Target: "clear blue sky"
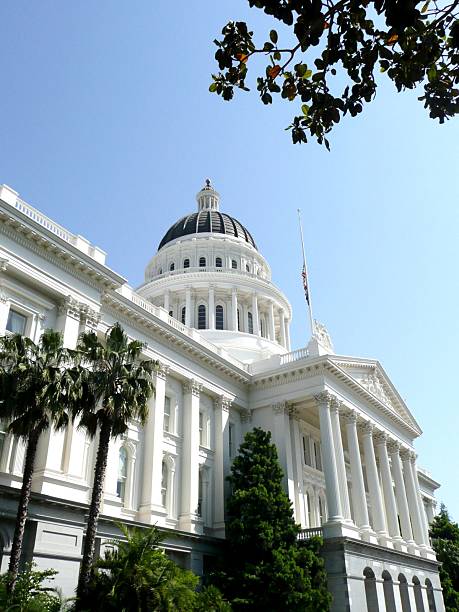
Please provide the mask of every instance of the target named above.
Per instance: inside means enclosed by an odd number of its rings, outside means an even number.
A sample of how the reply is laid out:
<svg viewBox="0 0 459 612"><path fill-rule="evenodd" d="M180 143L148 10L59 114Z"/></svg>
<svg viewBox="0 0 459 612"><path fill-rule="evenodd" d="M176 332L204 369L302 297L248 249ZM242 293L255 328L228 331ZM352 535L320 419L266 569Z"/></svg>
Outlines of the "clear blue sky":
<svg viewBox="0 0 459 612"><path fill-rule="evenodd" d="M300 279L301 261L295 208L303 208L306 243L316 317L328 326L338 353L379 358L425 432L417 446L421 462L442 484L439 496L459 520L459 493L455 482L459 456L456 348L458 344L458 170L459 120L441 126L429 119L414 93L399 96L391 85L381 86L376 100L360 117L343 121L332 135L332 153L314 144L293 146L285 130L296 108L284 102L265 109L254 95L241 93L231 105L207 92L214 67L212 42L228 19L248 19L255 29L267 32L273 23L244 0L173 2L162 0L81 0L77 2L2 0L0 7L2 28L0 118L0 181L14 187L22 197L76 233L80 233L108 251L108 264L136 286L141 283L145 266L166 229L182 215L195 209L195 194L209 175L222 196L222 207L246 224L272 267L274 281L284 290L294 307L293 345L305 346L308 330Z"/></svg>

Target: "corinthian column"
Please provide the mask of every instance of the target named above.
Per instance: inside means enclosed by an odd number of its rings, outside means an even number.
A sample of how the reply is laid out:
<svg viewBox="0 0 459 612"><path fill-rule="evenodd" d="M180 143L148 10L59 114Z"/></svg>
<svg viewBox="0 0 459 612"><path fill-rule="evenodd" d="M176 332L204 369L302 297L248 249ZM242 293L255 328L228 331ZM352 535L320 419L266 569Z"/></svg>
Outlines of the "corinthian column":
<svg viewBox="0 0 459 612"><path fill-rule="evenodd" d="M182 477L181 512L179 518L179 529L194 533L200 532L201 522L197 514L198 508L199 466L199 411L201 386L195 380L191 380L182 386L184 391L182 465Z"/></svg>
<svg viewBox="0 0 459 612"><path fill-rule="evenodd" d="M328 522L339 522L343 520L343 515L340 497L340 491L332 427L330 411L331 393L324 392L314 397L318 405L319 414L324 473L326 488L326 492L328 511Z"/></svg>
<svg viewBox="0 0 459 612"><path fill-rule="evenodd" d="M225 538L225 497L224 493L225 475L225 466L229 466L230 461L229 452L229 432L228 428L229 412L231 401L227 398L223 396L215 400L215 445L214 468L214 489L215 511L214 521L215 531L214 535Z"/></svg>
<svg viewBox="0 0 459 612"><path fill-rule="evenodd" d="M160 366L156 373L155 380L155 393L150 400L148 418L144 429L143 446L143 476L141 493L140 497L141 501L138 513L138 520L148 523L156 522L157 517L151 514L165 516L165 510L162 504L161 490L163 449L164 410L166 379L168 371L168 366Z"/></svg>
<svg viewBox="0 0 459 612"><path fill-rule="evenodd" d="M351 472L352 484L351 490L355 517L355 521L360 530L367 533L371 531L369 523L368 509L366 499L366 494L363 475L361 458L357 430L357 414L353 411L348 411L345 416Z"/></svg>
<svg viewBox="0 0 459 612"><path fill-rule="evenodd" d="M392 482L392 478L387 450L387 436L382 432L375 435L376 447L378 455L381 474L381 479L383 488L389 536L394 540L394 545L400 544L401 537L399 527L396 503Z"/></svg>
<svg viewBox="0 0 459 612"><path fill-rule="evenodd" d="M361 426L367 476L373 519L373 528L380 540L384 540L387 536L382 498L373 443L373 426L367 422Z"/></svg>
<svg viewBox="0 0 459 612"><path fill-rule="evenodd" d="M421 547L426 547L427 544L424 532L423 524L419 509L418 496L414 476L412 469L412 463L415 459L415 455L411 451L405 450L401 452L406 490L413 530L414 540Z"/></svg>
<svg viewBox="0 0 459 612"><path fill-rule="evenodd" d="M414 543L409 512L408 504L402 470L400 455L400 445L394 441L389 444L388 448L392 465L392 470L395 486L395 493L400 520L401 528L401 533L403 538L407 544L410 551L412 553Z"/></svg>
<svg viewBox="0 0 459 612"><path fill-rule="evenodd" d="M336 458L337 471L338 475L340 494L341 504L344 518L351 521L351 517L347 479L344 457L344 453L341 433L339 413L339 409L342 403L335 398L332 398L330 411L331 415L331 421Z"/></svg>

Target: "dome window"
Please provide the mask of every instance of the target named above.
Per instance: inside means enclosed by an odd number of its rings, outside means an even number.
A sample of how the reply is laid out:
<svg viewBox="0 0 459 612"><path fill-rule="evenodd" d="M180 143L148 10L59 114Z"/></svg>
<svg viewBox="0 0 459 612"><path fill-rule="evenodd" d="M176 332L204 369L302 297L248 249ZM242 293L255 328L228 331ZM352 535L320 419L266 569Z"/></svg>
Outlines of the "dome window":
<svg viewBox="0 0 459 612"><path fill-rule="evenodd" d="M199 262L199 267L205 267L206 265L206 258L204 257L200 257Z"/></svg>
<svg viewBox="0 0 459 612"><path fill-rule="evenodd" d="M250 268L249 264L246 264L246 271L249 272L250 272Z"/></svg>
<svg viewBox="0 0 459 612"><path fill-rule="evenodd" d="M216 259L216 263L215 264L217 268L221 268L222 266L222 259L221 257L217 257Z"/></svg>
<svg viewBox="0 0 459 612"><path fill-rule="evenodd" d="M198 308L198 329L206 329L206 306L201 304Z"/></svg>
<svg viewBox="0 0 459 612"><path fill-rule="evenodd" d="M186 318L186 307L184 306L181 311L181 320L182 324L185 324Z"/></svg>
<svg viewBox="0 0 459 612"><path fill-rule="evenodd" d="M169 269L170 271L174 271L175 267L175 263L173 261L170 265Z"/></svg>
<svg viewBox="0 0 459 612"><path fill-rule="evenodd" d="M253 316L251 312L248 312L248 332L251 334L253 334Z"/></svg>
<svg viewBox="0 0 459 612"><path fill-rule="evenodd" d="M184 259L183 264L183 268L189 268L190 266L190 262L189 258L185 258L187 259Z"/></svg>
<svg viewBox="0 0 459 612"><path fill-rule="evenodd" d="M237 327L238 331L241 331L241 322L240 309L238 309L237 312Z"/></svg>
<svg viewBox="0 0 459 612"><path fill-rule="evenodd" d="M232 262L232 269L237 269L238 265L237 267L237 261L233 259Z"/></svg>
<svg viewBox="0 0 459 612"><path fill-rule="evenodd" d="M223 306L217 304L216 309L216 329L219 330L223 330L224 328L224 317Z"/></svg>
<svg viewBox="0 0 459 612"><path fill-rule="evenodd" d="M159 275L162 275L163 271L162 268L159 268Z"/></svg>

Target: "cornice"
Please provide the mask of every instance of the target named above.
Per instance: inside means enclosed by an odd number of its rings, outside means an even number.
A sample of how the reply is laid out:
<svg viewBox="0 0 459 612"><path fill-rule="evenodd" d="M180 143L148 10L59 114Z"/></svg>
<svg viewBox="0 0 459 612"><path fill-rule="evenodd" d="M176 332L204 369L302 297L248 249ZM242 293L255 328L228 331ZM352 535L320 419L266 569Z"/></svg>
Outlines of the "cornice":
<svg viewBox="0 0 459 612"><path fill-rule="evenodd" d="M211 351L201 344L152 314L146 311L120 294L112 292L103 294L102 299L105 306L112 310L117 318L135 326L140 326L154 334L167 343L174 345L175 349L194 359L198 358L209 368L219 371L243 384L249 383L251 377L248 373L229 362L223 357Z"/></svg>
<svg viewBox="0 0 459 612"><path fill-rule="evenodd" d="M125 279L110 269L95 260L47 229L0 200L0 212L1 230L7 236L74 276L96 288L114 289L125 283Z"/></svg>

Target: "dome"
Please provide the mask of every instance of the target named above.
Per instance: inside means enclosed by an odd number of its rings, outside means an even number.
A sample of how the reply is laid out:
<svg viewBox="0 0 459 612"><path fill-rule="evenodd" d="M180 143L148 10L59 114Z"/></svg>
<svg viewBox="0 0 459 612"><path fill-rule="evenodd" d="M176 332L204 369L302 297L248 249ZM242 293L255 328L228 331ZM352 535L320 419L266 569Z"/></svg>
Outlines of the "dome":
<svg viewBox="0 0 459 612"><path fill-rule="evenodd" d="M232 237L241 239L257 249L255 242L249 231L236 219L229 215L214 209L203 209L198 212L192 213L182 218L170 227L159 244L158 251L170 242L178 238L192 234L209 233L223 234Z"/></svg>

